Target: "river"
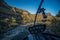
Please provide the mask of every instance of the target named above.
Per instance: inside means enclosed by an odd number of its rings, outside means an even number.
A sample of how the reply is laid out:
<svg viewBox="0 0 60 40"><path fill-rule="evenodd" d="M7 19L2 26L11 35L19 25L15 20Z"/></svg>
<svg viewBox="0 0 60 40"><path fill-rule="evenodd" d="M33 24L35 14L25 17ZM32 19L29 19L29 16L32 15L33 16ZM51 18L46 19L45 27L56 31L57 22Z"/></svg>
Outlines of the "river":
<svg viewBox="0 0 60 40"><path fill-rule="evenodd" d="M25 38L27 36L28 37L28 40L36 40L37 37L36 35L33 35L29 33L29 31L28 31L28 26L29 26L29 24L26 24L26 25L22 25L15 28L11 30L8 31L8 32L4 33L4 35L3 38L1 39L0 40L23 40L23 38ZM56 40L60 40L60 37L47 33L36 34L39 35L39 37L40 39L39 40L46 40L46 38L52 38ZM33 23L32 23L33 24ZM28 26L27 25L28 25Z"/></svg>

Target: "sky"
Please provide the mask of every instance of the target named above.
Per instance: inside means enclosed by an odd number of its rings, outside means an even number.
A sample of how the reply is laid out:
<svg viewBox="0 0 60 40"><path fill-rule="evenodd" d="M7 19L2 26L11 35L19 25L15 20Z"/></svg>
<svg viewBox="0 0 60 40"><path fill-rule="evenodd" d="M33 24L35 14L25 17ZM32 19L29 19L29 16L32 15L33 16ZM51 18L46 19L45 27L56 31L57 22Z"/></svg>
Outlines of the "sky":
<svg viewBox="0 0 60 40"><path fill-rule="evenodd" d="M11 6L15 7L26 10L32 14L35 14L41 1L42 0L5 0L5 2L6 2ZM55 16L58 12L60 9L60 0L44 0L44 2L42 6L42 8L43 8L47 9L44 11L47 13L48 12Z"/></svg>

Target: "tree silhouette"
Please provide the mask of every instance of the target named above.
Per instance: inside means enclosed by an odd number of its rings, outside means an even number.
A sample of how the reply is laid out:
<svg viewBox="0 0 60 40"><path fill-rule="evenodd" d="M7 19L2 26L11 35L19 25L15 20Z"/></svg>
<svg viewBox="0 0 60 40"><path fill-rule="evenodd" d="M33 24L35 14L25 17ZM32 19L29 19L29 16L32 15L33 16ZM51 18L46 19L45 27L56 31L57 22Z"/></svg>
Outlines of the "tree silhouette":
<svg viewBox="0 0 60 40"><path fill-rule="evenodd" d="M59 10L56 16L56 17L60 17L60 10Z"/></svg>

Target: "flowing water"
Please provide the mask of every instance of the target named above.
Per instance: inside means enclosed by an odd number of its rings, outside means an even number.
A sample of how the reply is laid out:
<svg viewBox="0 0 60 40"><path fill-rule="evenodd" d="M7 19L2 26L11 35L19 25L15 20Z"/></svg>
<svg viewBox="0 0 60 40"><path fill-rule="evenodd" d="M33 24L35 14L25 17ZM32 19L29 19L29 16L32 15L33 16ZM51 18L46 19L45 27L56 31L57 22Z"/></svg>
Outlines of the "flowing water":
<svg viewBox="0 0 60 40"><path fill-rule="evenodd" d="M34 34L34 35L29 33L28 29L26 27L28 27L26 25L20 26L15 28L5 33L4 33L4 37L1 39L0 40L23 40L23 38L25 38L25 37L29 37L27 38L28 40L35 40L38 39L38 40L47 40L48 39L49 40L49 37L51 40L60 40L60 37L54 35L48 34L48 33L41 33L41 34L38 34L36 35ZM37 36L38 35L38 36Z"/></svg>

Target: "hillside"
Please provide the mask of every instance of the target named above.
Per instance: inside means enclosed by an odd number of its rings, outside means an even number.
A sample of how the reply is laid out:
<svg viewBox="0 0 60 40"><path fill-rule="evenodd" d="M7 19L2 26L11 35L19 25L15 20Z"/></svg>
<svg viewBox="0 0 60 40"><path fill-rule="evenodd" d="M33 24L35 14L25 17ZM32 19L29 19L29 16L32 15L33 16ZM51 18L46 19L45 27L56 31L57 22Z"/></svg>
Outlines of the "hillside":
<svg viewBox="0 0 60 40"><path fill-rule="evenodd" d="M34 22L35 14L30 14L28 11L14 7L11 6L7 4L4 0L0 0L0 19L1 17L0 21L1 23L0 24L1 26L6 25L4 26L7 26L8 28L13 26L15 25L18 25L23 24L30 23ZM37 19L36 23L37 22L39 22L43 20L43 18L42 14L38 14ZM47 20L51 20L52 19L52 15L50 13L46 13L47 17ZM6 23L4 24L2 23ZM2 25L1 24L2 24L4 25Z"/></svg>

